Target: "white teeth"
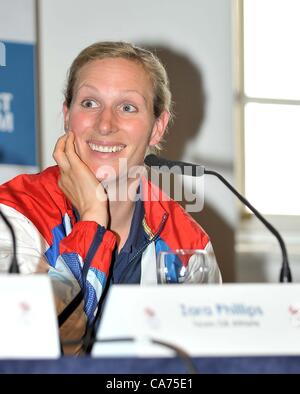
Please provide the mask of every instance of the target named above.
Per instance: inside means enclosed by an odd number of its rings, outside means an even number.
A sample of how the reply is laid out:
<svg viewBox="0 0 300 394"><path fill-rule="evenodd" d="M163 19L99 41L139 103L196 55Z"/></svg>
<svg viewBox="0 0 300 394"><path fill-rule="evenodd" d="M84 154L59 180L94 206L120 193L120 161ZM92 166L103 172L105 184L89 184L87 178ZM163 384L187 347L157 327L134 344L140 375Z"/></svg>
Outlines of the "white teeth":
<svg viewBox="0 0 300 394"><path fill-rule="evenodd" d="M101 153L106 153L119 152L124 149L125 146L124 145L108 146L97 145L92 143L89 143L90 148L94 151L103 152Z"/></svg>

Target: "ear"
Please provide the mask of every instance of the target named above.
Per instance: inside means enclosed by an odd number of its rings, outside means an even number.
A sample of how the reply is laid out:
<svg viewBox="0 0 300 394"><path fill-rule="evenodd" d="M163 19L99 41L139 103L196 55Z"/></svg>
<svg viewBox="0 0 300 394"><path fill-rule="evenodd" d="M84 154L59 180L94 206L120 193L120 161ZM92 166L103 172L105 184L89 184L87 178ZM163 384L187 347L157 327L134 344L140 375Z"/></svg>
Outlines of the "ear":
<svg viewBox="0 0 300 394"><path fill-rule="evenodd" d="M170 117L170 115L168 111L164 111L155 121L150 138L149 145L152 146L158 144L161 140L162 139L168 124Z"/></svg>
<svg viewBox="0 0 300 394"><path fill-rule="evenodd" d="M69 128L69 108L67 106L66 102L64 102L63 107L64 123L64 128L65 132L67 132Z"/></svg>

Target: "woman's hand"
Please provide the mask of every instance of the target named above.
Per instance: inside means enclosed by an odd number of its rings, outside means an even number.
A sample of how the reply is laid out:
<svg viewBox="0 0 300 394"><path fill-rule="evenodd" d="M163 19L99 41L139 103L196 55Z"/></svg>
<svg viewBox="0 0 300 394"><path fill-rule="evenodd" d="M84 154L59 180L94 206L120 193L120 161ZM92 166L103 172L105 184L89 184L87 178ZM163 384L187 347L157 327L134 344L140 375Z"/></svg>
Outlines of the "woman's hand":
<svg viewBox="0 0 300 394"><path fill-rule="evenodd" d="M75 138L73 133L68 130L68 133L58 139L53 153L53 157L60 169L60 177L58 183L59 187L77 210L82 221L94 221L107 228L108 220L108 215L107 198L106 193L102 185L85 163L80 158L76 153L74 144Z"/></svg>

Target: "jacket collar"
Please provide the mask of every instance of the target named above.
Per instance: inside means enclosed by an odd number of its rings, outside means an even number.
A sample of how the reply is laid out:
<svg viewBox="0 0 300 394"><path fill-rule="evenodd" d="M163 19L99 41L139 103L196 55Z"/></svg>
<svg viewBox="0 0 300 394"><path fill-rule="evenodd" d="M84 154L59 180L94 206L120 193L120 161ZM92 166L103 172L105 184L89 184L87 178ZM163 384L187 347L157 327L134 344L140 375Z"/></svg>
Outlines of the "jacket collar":
<svg viewBox="0 0 300 394"><path fill-rule="evenodd" d="M162 192L159 188L144 177L142 177L141 182L141 189L142 187L141 197L144 203L144 211L145 213L143 223L143 227L149 238L152 238L161 228L162 222L167 219L164 218L169 215L168 214L161 201L169 201L170 199L166 194Z"/></svg>

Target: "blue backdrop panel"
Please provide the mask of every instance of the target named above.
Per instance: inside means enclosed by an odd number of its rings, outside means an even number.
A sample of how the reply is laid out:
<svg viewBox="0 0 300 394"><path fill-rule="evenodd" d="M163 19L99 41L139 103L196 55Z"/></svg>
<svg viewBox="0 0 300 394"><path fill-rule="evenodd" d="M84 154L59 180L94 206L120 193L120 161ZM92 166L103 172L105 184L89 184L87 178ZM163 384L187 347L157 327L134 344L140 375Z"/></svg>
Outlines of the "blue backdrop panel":
<svg viewBox="0 0 300 394"><path fill-rule="evenodd" d="M35 98L35 45L19 43L11 43L3 41L5 45L6 55L6 66L0 66L0 164L32 165L31 166L37 165L36 144Z"/></svg>

